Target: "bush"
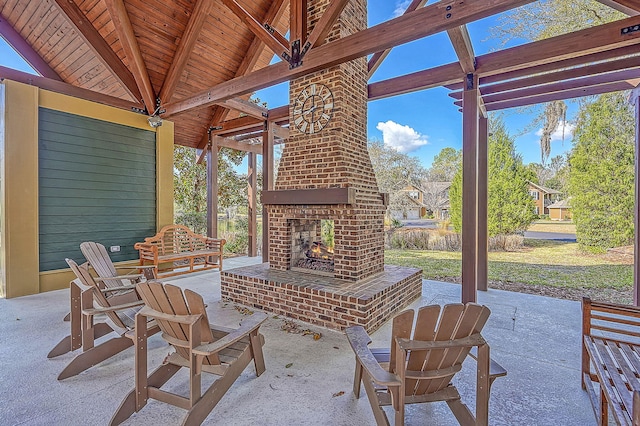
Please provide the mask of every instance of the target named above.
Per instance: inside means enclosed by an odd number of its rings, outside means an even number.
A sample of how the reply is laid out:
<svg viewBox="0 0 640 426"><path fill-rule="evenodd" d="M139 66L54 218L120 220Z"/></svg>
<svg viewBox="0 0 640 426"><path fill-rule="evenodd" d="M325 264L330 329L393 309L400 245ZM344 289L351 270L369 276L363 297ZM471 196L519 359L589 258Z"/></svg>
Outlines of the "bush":
<svg viewBox="0 0 640 426"><path fill-rule="evenodd" d="M450 232L445 232L441 229L436 230L426 229L414 229L412 230L391 230L386 233L385 244L386 248L394 249L417 250L452 251L460 251L462 247L462 239L460 234ZM492 236L488 242L489 251L516 251L523 248L524 244L524 239L523 235L515 234Z"/></svg>
<svg viewBox="0 0 640 426"><path fill-rule="evenodd" d="M489 247L489 251L518 251L524 247L524 236L519 234L510 234L506 235L500 235L489 237L488 245Z"/></svg>
<svg viewBox="0 0 640 426"><path fill-rule="evenodd" d="M183 212L176 214L174 219L176 224L180 224L186 226L194 232L202 235L206 235L207 229L207 223L206 212Z"/></svg>
<svg viewBox="0 0 640 426"><path fill-rule="evenodd" d="M248 219L245 217L237 217L233 231L227 231L219 233L219 238L224 238L227 242L224 247L225 253L242 254L246 254L248 251Z"/></svg>

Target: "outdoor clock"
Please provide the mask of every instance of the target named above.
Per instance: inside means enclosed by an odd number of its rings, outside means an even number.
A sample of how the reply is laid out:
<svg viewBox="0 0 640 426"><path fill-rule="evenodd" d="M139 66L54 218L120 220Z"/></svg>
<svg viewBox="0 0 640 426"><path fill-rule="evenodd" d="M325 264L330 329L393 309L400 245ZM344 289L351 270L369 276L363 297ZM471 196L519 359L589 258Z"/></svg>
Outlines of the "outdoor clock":
<svg viewBox="0 0 640 426"><path fill-rule="evenodd" d="M332 116L334 104L332 92L326 85L313 83L305 87L300 93L295 100L293 108L293 117L294 123L298 130L304 133L311 134L319 132L328 124Z"/></svg>

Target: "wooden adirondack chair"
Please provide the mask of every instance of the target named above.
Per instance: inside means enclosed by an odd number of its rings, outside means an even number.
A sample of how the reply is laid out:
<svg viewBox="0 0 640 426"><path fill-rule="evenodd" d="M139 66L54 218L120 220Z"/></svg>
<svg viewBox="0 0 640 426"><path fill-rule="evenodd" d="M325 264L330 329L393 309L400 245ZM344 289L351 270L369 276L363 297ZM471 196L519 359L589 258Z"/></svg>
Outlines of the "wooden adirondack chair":
<svg viewBox="0 0 640 426"><path fill-rule="evenodd" d="M156 279L156 268L154 265L139 266L130 266L126 268L130 271L125 274L119 274L117 270L122 268L116 268L111 259L104 245L94 242L82 242L80 246L81 251L91 267L95 270L96 274L102 279L101 283L108 288L115 287L120 287L135 284L145 279ZM135 269L139 273L132 273Z"/></svg>
<svg viewBox="0 0 640 426"><path fill-rule="evenodd" d="M71 334L62 339L47 356L51 358L81 348L82 352L75 357L58 376L58 381L78 374L133 345L135 318L137 311L141 309L144 304L138 297L134 286L109 287L101 286L89 272L87 263L80 265L70 259L66 259L67 263L75 274L77 278L70 283L71 303ZM114 332L118 335L95 346L95 340ZM147 326L147 333L151 335L159 331L157 324L150 322ZM94 322L94 316L104 314L104 321Z"/></svg>
<svg viewBox="0 0 640 426"><path fill-rule="evenodd" d="M419 308L414 322L414 310L410 309L401 313L393 319L391 350L372 350L367 345L372 342L363 327L357 326L346 328L346 335L356 355L356 367L353 392L359 398L361 380L364 386L378 425L390 425L382 407L392 405L395 412L395 425L404 425L404 404L440 401L446 401L459 423L465 425L488 425L489 390L491 382L498 376L506 375L506 371L496 364L491 376L489 348L480 333L490 314L490 310L485 306L469 303L446 305L442 310L438 304ZM463 362L474 346L478 347L477 362L476 416L461 401L460 395L451 382L454 375L461 370Z"/></svg>
<svg viewBox="0 0 640 426"><path fill-rule="evenodd" d="M118 425L145 406L150 397L188 410L182 425L200 425L253 358L257 375L261 375L265 370L262 348L265 339L259 332L259 328L268 316L263 313L256 313L244 320L237 330L210 326L201 295L189 290L182 291L179 287L155 282L137 284L137 289L146 305L136 316L136 350L135 387L125 398L111 420L111 425ZM164 363L147 377L147 350L145 326L148 318L155 318L163 333L162 337L175 348L175 352L165 359ZM183 367L189 368L190 380L189 396L185 397L161 390L162 386ZM202 371L220 376L203 394L201 388L201 375Z"/></svg>

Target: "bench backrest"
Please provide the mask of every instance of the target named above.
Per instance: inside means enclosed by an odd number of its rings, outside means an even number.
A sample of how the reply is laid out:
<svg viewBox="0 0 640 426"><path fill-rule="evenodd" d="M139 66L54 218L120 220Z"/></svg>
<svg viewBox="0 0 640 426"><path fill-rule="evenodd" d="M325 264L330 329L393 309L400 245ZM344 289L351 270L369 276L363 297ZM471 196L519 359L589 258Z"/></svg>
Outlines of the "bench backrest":
<svg viewBox="0 0 640 426"><path fill-rule="evenodd" d="M160 230L157 234L152 237L145 238L145 243L157 245L159 254L164 255L164 254L188 252L198 250L203 250L207 248L206 243L206 237L196 234L187 227L182 225L167 225Z"/></svg>
<svg viewBox="0 0 640 426"><path fill-rule="evenodd" d="M587 335L603 337L610 339L631 343L636 345L640 344L640 307L635 306L592 301L589 297L583 297L583 335Z"/></svg>

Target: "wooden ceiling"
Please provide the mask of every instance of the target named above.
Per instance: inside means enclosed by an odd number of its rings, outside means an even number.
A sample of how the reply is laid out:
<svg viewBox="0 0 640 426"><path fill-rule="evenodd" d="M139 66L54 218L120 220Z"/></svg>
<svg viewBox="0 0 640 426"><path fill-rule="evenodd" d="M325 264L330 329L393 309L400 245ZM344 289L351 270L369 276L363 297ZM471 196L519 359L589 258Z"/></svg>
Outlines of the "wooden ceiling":
<svg viewBox="0 0 640 426"><path fill-rule="evenodd" d="M289 109L285 106L268 111L246 101L251 92L360 56L371 55L369 65L371 76L392 47L446 30L460 61L369 85L369 99L376 99L439 86L449 87L457 104L462 97L461 90L468 74L478 75L484 109L493 110L636 87L640 81L640 0L604 0L600 1L630 16L623 20L538 42L480 56L475 55L465 24L526 4L532 0L491 0L471 2L412 0L404 15L339 40L326 43L324 39L348 0L331 0L327 11L311 32L307 33L306 0L0 0L0 35L12 45L42 77L36 77L0 67L0 77L29 82L50 89L124 108L160 114L176 123L176 144L202 148L207 144L209 130L220 136L259 131L265 118L286 124ZM284 60L269 65L274 54Z"/></svg>

